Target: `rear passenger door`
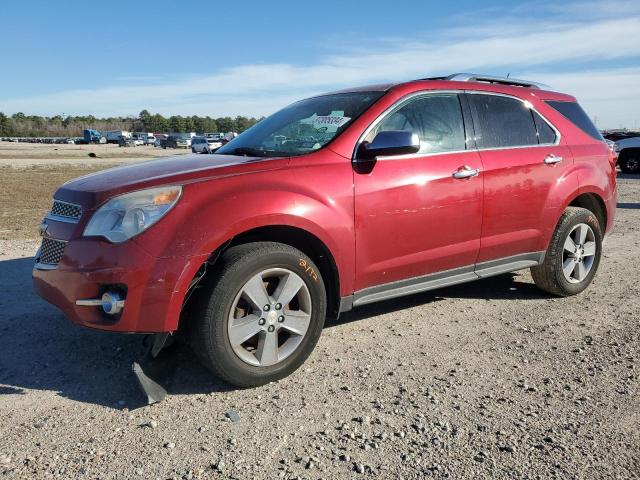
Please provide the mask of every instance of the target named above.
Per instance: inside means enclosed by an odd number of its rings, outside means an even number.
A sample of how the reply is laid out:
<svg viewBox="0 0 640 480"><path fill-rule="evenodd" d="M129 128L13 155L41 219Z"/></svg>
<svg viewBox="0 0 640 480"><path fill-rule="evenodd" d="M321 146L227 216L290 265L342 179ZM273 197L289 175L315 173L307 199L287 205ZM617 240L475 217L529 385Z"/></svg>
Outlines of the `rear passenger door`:
<svg viewBox="0 0 640 480"><path fill-rule="evenodd" d="M567 147L560 145L560 133L538 113L528 101L500 94L492 94L481 92L468 92L467 96L472 113L476 142L483 163L484 193L481 244L477 263L517 256L513 261L526 260L528 254L544 251L551 232L545 231L543 225L550 224L542 219L561 199L553 199L552 186L563 178L563 172L572 166L571 153Z"/></svg>

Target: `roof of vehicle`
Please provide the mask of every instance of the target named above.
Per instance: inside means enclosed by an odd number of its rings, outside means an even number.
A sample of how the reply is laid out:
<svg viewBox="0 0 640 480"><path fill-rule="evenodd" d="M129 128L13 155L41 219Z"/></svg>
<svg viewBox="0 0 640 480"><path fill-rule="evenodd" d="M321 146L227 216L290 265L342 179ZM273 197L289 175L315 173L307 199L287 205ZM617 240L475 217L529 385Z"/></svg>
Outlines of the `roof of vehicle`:
<svg viewBox="0 0 640 480"><path fill-rule="evenodd" d="M457 73L445 76L430 77L402 82L371 85L345 89L328 93L333 94L359 92L385 92L393 89L410 88L419 85L423 87L427 85L434 89L469 90L476 90L498 92L518 96L528 92L545 99L565 101L575 101L574 97L553 90L550 86L537 82L527 80L468 73Z"/></svg>

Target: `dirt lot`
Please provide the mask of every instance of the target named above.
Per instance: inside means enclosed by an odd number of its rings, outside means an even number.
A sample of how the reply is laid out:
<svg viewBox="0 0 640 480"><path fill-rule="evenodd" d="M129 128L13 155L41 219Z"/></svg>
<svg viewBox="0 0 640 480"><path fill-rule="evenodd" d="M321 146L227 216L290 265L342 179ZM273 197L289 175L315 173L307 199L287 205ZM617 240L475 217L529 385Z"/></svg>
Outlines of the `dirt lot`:
<svg viewBox="0 0 640 480"><path fill-rule="evenodd" d="M594 284L579 297L554 299L536 290L527 271L360 308L327 325L316 351L299 371L283 381L255 389L235 390L211 378L184 346L168 353L175 366L169 385L170 396L161 404L144 407L131 372L131 362L142 353L141 338L88 331L71 325L57 310L35 297L30 287L31 256L36 247L35 227L48 206L55 184L98 167L1 169L0 262L0 477L5 478L243 478L345 478L350 476L388 478L640 478L640 404L638 395L640 291L640 178L620 178L617 227L607 241L604 257ZM226 418L232 412L239 414L239 422Z"/></svg>
<svg viewBox="0 0 640 480"><path fill-rule="evenodd" d="M190 153L188 149L163 149L150 146L128 147L120 147L114 144L78 145L71 145L63 144L59 145L0 142L0 166L26 167L37 165L58 165L62 164L103 166L105 162L120 163L134 162L159 157L179 154ZM89 155L91 152L95 157Z"/></svg>
<svg viewBox="0 0 640 480"><path fill-rule="evenodd" d="M149 147L131 147L121 148L116 145L55 145L0 142L0 255L4 255L8 240L33 238L41 219L51 207L51 198L58 186L71 179L121 164L151 160L158 157L190 153L190 150L164 149ZM96 157L90 157L88 153L94 153Z"/></svg>

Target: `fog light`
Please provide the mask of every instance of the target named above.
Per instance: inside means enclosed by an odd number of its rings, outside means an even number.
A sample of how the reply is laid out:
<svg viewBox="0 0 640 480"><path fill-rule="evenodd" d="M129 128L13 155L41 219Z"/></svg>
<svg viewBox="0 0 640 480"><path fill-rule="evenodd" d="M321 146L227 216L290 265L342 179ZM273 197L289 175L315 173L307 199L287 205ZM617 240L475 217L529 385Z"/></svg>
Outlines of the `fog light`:
<svg viewBox="0 0 640 480"><path fill-rule="evenodd" d="M124 306L124 300L121 294L117 292L105 292L102 297L102 307L105 313L111 315L115 315L119 314L122 310Z"/></svg>
<svg viewBox="0 0 640 480"><path fill-rule="evenodd" d="M123 310L125 302L122 295L118 292L105 292L100 299L96 299L76 300L76 305L81 306L101 306L104 312L110 315L117 315Z"/></svg>

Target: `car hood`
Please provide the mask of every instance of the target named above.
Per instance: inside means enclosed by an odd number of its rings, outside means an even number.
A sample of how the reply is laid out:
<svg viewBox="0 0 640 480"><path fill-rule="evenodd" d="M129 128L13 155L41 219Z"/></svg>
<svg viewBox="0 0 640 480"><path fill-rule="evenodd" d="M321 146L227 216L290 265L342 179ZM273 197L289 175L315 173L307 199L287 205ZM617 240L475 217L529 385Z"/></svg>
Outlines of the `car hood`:
<svg viewBox="0 0 640 480"><path fill-rule="evenodd" d="M94 208L115 195L156 186L174 184L180 185L202 181L224 176L241 174L284 167L288 162L288 158L271 158L225 155L187 154L153 160L109 169L77 178L63 185L54 195L55 199L80 205L86 210Z"/></svg>

